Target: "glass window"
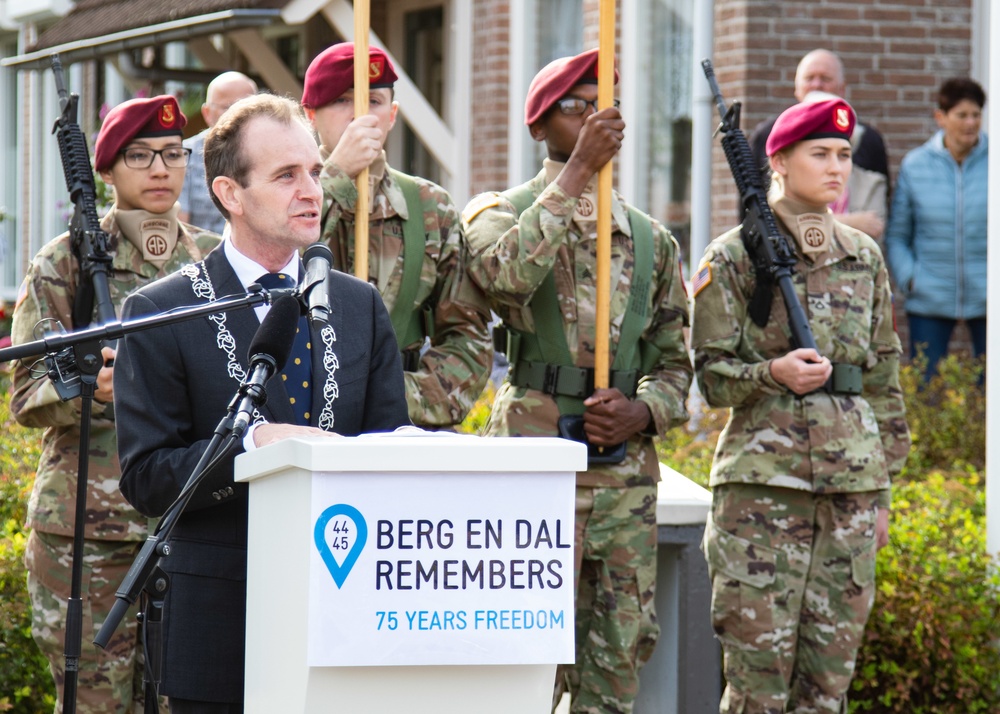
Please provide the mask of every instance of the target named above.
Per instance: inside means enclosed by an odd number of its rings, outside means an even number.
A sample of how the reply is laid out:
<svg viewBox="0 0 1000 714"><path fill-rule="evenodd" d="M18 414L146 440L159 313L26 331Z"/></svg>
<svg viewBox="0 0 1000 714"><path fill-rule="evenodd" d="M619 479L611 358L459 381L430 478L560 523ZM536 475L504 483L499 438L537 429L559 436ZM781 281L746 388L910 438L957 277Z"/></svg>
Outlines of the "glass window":
<svg viewBox="0 0 1000 714"><path fill-rule="evenodd" d="M667 226L678 241L685 256L689 252L690 230L691 157L693 30L692 24L693 0L655 0L647 5L648 15L640 25L640 31L648 31L650 73L648 86L639 89L649 97L648 109L641 114L647 125L639 128L645 150L638 152L637 175L645 178L645 195L642 205L648 207L648 212Z"/></svg>
<svg viewBox="0 0 1000 714"><path fill-rule="evenodd" d="M405 55L405 67L410 77L423 95L439 115L443 115L444 65L444 11L442 5L405 13L404 21L406 42ZM403 172L426 178L438 184L442 183L441 170L437 162L410 127L403 121Z"/></svg>
<svg viewBox="0 0 1000 714"><path fill-rule="evenodd" d="M583 51L583 0L544 0L539 3L538 11L539 15L536 71L557 58L576 55Z"/></svg>
<svg viewBox="0 0 1000 714"><path fill-rule="evenodd" d="M19 286L20 267L23 257L18 251L17 240L18 233L15 209L18 205L18 166L22 156L17 139L18 116L23 109L17 99L17 74L13 71L6 71L0 77L0 95L4 99L0 113L0 145L7 159L0 174L0 272L0 300L13 301ZM0 52L7 57L17 55L17 39L15 34L10 40L0 43Z"/></svg>

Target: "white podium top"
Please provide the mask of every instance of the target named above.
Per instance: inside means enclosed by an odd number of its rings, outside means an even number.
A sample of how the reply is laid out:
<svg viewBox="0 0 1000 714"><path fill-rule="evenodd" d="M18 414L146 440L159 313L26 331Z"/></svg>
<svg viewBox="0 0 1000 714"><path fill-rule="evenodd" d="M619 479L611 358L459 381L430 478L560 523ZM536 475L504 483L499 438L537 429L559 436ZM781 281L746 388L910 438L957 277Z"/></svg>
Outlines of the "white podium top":
<svg viewBox="0 0 1000 714"><path fill-rule="evenodd" d="M665 464L660 463L661 480L658 485L658 495L656 512L658 525L704 525L711 506L711 492Z"/></svg>
<svg viewBox="0 0 1000 714"><path fill-rule="evenodd" d="M334 472L472 472L573 472L587 470L587 448L582 444L559 438L535 437L529 438L495 437L490 438L439 432L425 432L414 429L386 434L372 434L355 437L325 437L291 438L239 456L236 460L235 481L246 481L293 467L311 471Z"/></svg>

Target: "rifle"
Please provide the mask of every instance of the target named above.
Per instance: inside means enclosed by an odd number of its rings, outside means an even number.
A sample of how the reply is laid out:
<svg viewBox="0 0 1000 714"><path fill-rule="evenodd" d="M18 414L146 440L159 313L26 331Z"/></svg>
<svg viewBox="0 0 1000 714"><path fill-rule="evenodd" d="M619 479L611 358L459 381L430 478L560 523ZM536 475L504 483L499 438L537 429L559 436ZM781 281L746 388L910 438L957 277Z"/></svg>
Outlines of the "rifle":
<svg viewBox="0 0 1000 714"><path fill-rule="evenodd" d="M739 192L745 215L742 225L742 240L755 268L756 286L749 308L750 317L760 328L766 325L770 314L774 284L778 285L787 310L793 345L798 348L818 349L806 315L795 292L792 277L797 259L785 236L781 234L769 205L760 170L756 167L750 146L743 131L739 128L741 103L735 102L727 108L716 80L711 60L706 59L700 62L722 119L717 131L723 133L721 143Z"/></svg>
<svg viewBox="0 0 1000 714"><path fill-rule="evenodd" d="M80 266L80 278L73 309L74 330L90 325L95 302L98 320L102 325L117 319L109 289L108 280L112 258L109 252L110 240L108 234L101 229L96 210L95 183L86 139L77 121L79 96L75 93L69 94L64 86L61 62L57 53L52 58L52 69L59 97L61 114L54 124L52 133L56 135L68 190L74 206L74 213L70 225L71 246Z"/></svg>

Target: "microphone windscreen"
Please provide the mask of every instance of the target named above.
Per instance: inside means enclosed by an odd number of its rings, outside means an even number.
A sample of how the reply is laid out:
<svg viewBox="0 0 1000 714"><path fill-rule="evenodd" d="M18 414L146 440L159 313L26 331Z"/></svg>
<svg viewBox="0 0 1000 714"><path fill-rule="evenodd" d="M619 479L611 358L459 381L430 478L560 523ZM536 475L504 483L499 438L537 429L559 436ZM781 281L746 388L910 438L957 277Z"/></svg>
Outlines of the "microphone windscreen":
<svg viewBox="0 0 1000 714"><path fill-rule="evenodd" d="M324 258L328 263L332 264L333 260L332 252L328 246L322 242L316 242L309 246L303 254L303 262L307 265L312 258Z"/></svg>
<svg viewBox="0 0 1000 714"><path fill-rule="evenodd" d="M255 355L264 354L271 356L276 362L276 370L281 371L289 358L293 345L300 314L299 302L293 295L285 294L278 298L271 307L257 331L250 345L248 356L251 364Z"/></svg>

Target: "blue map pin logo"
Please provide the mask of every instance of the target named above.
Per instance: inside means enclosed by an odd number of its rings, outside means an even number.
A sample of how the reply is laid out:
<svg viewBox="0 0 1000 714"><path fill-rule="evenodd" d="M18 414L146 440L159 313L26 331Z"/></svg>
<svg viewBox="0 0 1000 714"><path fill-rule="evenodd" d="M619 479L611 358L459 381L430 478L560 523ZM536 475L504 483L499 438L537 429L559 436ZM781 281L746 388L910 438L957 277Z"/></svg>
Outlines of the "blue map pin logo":
<svg viewBox="0 0 1000 714"><path fill-rule="evenodd" d="M361 513L355 508L346 504L336 504L325 509L316 522L314 529L314 542L338 589L342 587L348 575L358 559L367 539L367 524ZM347 528L347 524L338 522L334 524L335 533L332 539L328 541L326 532L328 524L340 515L353 522L355 531L353 544L347 547L349 539L343 528ZM346 553L342 563L338 563L334 555L335 550L340 554Z"/></svg>

